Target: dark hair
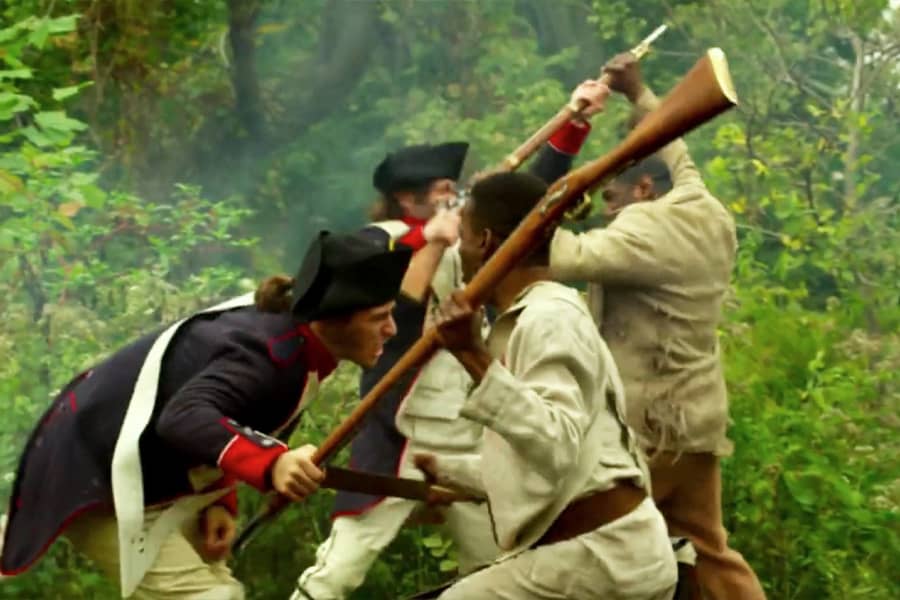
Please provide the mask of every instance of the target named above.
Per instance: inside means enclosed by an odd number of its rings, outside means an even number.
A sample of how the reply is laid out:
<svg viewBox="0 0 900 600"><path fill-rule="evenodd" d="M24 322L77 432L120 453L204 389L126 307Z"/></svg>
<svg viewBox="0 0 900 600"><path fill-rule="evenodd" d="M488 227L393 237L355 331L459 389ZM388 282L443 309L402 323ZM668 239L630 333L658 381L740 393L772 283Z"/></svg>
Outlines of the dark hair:
<svg viewBox="0 0 900 600"><path fill-rule="evenodd" d="M403 211L396 199L393 195L379 195L369 209L369 217L371 221L381 221L401 218L403 215Z"/></svg>
<svg viewBox="0 0 900 600"><path fill-rule="evenodd" d="M405 214L396 197L394 192L379 195L373 203L369 210L369 218L373 221L379 221L397 219L402 218ZM396 190L399 191L409 191L413 193L415 202L420 203L424 201L430 191L433 180L418 186L411 187L407 190Z"/></svg>
<svg viewBox="0 0 900 600"><path fill-rule="evenodd" d="M664 161L655 155L652 155L630 167L615 177L615 181L629 185L637 185L644 176L648 176L652 181L654 185L654 190L661 195L671 190L672 186L671 174L668 167Z"/></svg>
<svg viewBox="0 0 900 600"><path fill-rule="evenodd" d="M668 167L658 155L653 154L619 174L614 180L631 186L637 185L645 175L651 179L654 185L654 190L661 195L669 191L672 187L671 175ZM644 108L634 106L625 124L627 129L623 132L625 136L638 125L648 113Z"/></svg>
<svg viewBox="0 0 900 600"><path fill-rule="evenodd" d="M286 275L275 275L267 278L260 283L254 294L254 301L258 311L270 313L285 313L291 310L293 301L292 294L292 290L294 283L294 279Z"/></svg>
<svg viewBox="0 0 900 600"><path fill-rule="evenodd" d="M545 194L548 188L545 182L539 178L528 173L506 172L492 174L476 182L471 189L470 210L469 214L475 227L490 230L501 238L508 237ZM547 264L549 257L549 235L528 259L531 264Z"/></svg>

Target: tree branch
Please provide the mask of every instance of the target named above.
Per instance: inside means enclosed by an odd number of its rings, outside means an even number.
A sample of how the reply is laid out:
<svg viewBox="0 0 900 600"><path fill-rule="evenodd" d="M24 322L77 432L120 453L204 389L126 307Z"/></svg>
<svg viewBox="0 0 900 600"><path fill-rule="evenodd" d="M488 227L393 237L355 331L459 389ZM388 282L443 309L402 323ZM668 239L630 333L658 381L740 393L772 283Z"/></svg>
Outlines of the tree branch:
<svg viewBox="0 0 900 600"><path fill-rule="evenodd" d="M330 0L326 6L323 22L324 26L319 38L319 52L279 93L285 99L284 104L291 107L289 114L299 116L279 127L279 143L286 143L295 139L309 127L328 116L342 106L346 97L353 91L368 67L378 41L377 35L378 3L369 1L361 2L350 0Z"/></svg>
<svg viewBox="0 0 900 600"><path fill-rule="evenodd" d="M849 126L847 150L845 156L844 183L844 200L845 208L852 211L857 201L856 187L857 181L857 168L860 140L860 129L857 123L856 116L860 114L864 107L864 95L862 91L862 81L865 64L864 59L864 42L855 32L849 31L848 35L855 54L855 58L849 95L851 110L851 117Z"/></svg>
<svg viewBox="0 0 900 600"><path fill-rule="evenodd" d="M828 103L828 98L817 93L804 81L797 77L794 73L787 59L786 53L780 39L770 24L766 21L758 16L750 3L745 0L744 4L754 24L759 29L763 32L770 42L775 51L775 55L780 67L781 72L785 78L795 85L802 91L822 103Z"/></svg>
<svg viewBox="0 0 900 600"><path fill-rule="evenodd" d="M255 62L255 27L260 8L260 0L228 0L229 18L229 40L232 51L231 79L235 94L236 112L239 120L252 140L259 142L264 136L264 119Z"/></svg>

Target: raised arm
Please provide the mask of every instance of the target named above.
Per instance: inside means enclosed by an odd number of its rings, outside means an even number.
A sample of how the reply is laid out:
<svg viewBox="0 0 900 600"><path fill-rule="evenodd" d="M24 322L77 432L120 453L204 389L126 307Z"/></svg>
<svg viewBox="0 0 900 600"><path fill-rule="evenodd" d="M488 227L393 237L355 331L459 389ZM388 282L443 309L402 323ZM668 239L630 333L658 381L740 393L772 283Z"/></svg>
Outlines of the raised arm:
<svg viewBox="0 0 900 600"><path fill-rule="evenodd" d="M589 118L595 114L602 111L610 90L604 85L595 80L585 80L572 93L570 101L573 105L583 100L588 103L580 117L569 121L555 133L540 150L529 168L530 172L543 180L549 185L566 174L571 168L575 157L579 152L591 130Z"/></svg>
<svg viewBox="0 0 900 600"><path fill-rule="evenodd" d="M387 245L397 243L408 245L415 251L401 283L401 293L414 302L423 302L430 289L432 281L437 271L445 250L457 242L459 231L459 215L457 209L442 209L424 225L409 226L399 221L391 221L373 224L363 228L362 232L380 243ZM405 228L396 231L393 227Z"/></svg>
<svg viewBox="0 0 900 600"><path fill-rule="evenodd" d="M635 205L626 207L608 227L592 229L579 234L560 228L555 231L551 246L551 270L555 279L566 282L589 281L615 285L648 286L663 284L677 275L677 271L672 264L661 236L662 224L658 222L659 217L650 207Z"/></svg>
<svg viewBox="0 0 900 600"><path fill-rule="evenodd" d="M604 71L610 76L609 85L611 90L624 94L635 107L639 118L659 106L660 101L643 81L638 60L628 52L616 56L605 66ZM673 188L689 184L703 184L699 172L689 155L687 146L682 138L678 138L657 152L657 156L665 162L669 170Z"/></svg>

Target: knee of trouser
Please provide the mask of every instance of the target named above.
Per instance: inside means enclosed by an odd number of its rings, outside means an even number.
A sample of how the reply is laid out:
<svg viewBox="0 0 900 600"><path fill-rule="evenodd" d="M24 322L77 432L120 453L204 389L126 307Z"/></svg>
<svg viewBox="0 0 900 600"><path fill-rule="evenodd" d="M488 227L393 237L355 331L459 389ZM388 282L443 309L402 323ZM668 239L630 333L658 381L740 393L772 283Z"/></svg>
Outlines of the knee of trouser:
<svg viewBox="0 0 900 600"><path fill-rule="evenodd" d="M298 579L291 600L332 600L338 598L344 598L358 588L365 580L367 570L348 568L344 569L340 568L319 569L314 566L304 571Z"/></svg>

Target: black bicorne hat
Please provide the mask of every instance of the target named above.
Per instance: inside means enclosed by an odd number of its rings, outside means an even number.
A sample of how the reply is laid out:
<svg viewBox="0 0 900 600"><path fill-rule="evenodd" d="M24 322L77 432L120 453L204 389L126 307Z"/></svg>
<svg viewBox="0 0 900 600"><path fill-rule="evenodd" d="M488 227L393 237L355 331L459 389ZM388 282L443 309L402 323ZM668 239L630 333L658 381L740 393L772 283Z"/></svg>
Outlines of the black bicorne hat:
<svg viewBox="0 0 900 600"><path fill-rule="evenodd" d="M309 248L294 282L292 312L298 319L305 322L342 315L387 303L398 295L401 283L412 254L412 250L405 246L387 247L385 243L361 233L337 234L321 231Z"/></svg>
<svg viewBox="0 0 900 600"><path fill-rule="evenodd" d="M468 148L468 142L450 142L439 145L418 145L405 147L387 155L377 167L373 176L373 186L384 194L406 189L419 187L437 179L459 179Z"/></svg>

